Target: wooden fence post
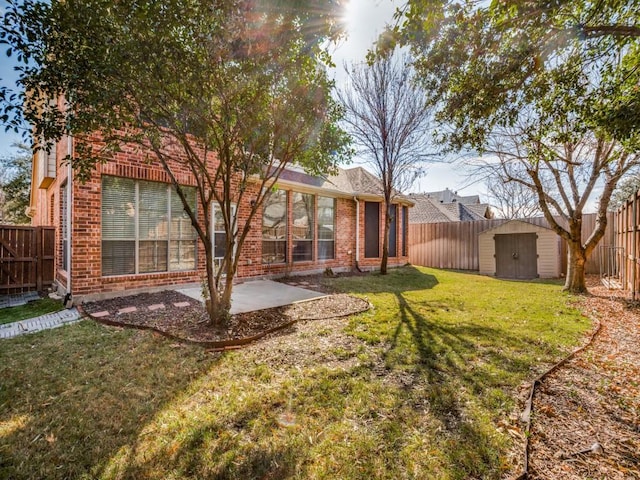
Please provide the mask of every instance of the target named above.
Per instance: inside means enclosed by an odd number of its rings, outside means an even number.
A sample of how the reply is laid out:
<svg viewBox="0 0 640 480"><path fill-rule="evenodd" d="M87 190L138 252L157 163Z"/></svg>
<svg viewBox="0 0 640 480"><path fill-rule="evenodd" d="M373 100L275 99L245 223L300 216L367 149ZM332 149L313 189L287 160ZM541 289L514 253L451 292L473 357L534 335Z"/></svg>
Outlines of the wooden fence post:
<svg viewBox="0 0 640 480"><path fill-rule="evenodd" d="M36 287L37 291L43 291L43 274L42 270L43 260L43 232L41 227L36 227L33 233L35 237L36 241Z"/></svg>

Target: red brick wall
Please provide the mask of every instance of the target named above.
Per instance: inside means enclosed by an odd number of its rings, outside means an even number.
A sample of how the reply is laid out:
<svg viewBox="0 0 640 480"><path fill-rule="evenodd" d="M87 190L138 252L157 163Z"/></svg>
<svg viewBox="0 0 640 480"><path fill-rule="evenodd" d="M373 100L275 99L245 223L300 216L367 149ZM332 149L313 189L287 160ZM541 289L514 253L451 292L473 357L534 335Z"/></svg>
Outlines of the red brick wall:
<svg viewBox="0 0 640 480"><path fill-rule="evenodd" d="M36 201L36 208L35 213L31 220L31 224L35 226L56 226L55 240L55 253L56 257L55 262L55 280L65 286L66 284L66 273L61 269L62 257L61 216L61 205L60 198L61 186L67 179L68 166L63 162L68 152L68 141L65 136L56 146L56 175L55 180L51 183L47 189L38 189L34 194Z"/></svg>
<svg viewBox="0 0 640 480"><path fill-rule="evenodd" d="M169 177L158 162L153 161L133 147L124 146L122 151L115 154L112 161L97 166L91 178L84 184L73 182L72 231L72 290L75 298L90 294L99 294L199 282L203 279L205 257L203 245L199 243L197 255L198 270L185 272L170 272L103 277L101 273L101 175L112 175L150 181L170 182ZM355 268L356 252L356 204L352 198L338 198L336 202L336 221L335 260L317 260L317 240L314 240L314 261L292 262L292 229L288 228L288 263L278 265L262 265L262 210L258 211L252 221L252 227L244 243L238 268L237 277L241 279L265 275L280 275L322 270L328 267L334 269ZM35 221L42 221L42 217L49 211L48 203L51 198L55 198L54 217L58 241L57 280L66 287L66 273L60 269L62 255L60 232L60 186L66 178L67 168L59 165L57 179L49 189L44 202L39 202ZM250 201L256 198L258 185L254 184L244 196L243 204L237 206L238 228L240 232L248 219L250 211ZM364 259L364 202L360 201L360 267L367 269L379 267L380 259ZM195 181L186 167L175 162L172 166L180 183L186 185L194 185ZM292 192L295 188L287 187L289 226L292 226ZM397 231L398 237L398 254L402 252L401 238L402 226L399 214ZM399 257L389 259L390 265L407 263L408 257ZM66 144L58 150L62 159L66 154ZM181 159L181 153L176 151L173 158ZM101 140L96 136L92 141L97 144ZM381 226L384 219L384 213L381 208ZM199 205L198 210L202 216L204 211Z"/></svg>
<svg viewBox="0 0 640 480"><path fill-rule="evenodd" d="M359 241L360 249L359 266L364 270L379 269L381 260L381 257L371 258L364 258L365 232L365 212L364 201L360 201ZM402 256L402 227L403 229L401 210L399 206L396 221L396 235L397 257L388 257L388 267L399 266L408 263L408 256ZM386 213L383 202L381 200L379 211L380 218L379 223L379 247L380 255L382 255L383 242L384 238L384 224L386 217Z"/></svg>

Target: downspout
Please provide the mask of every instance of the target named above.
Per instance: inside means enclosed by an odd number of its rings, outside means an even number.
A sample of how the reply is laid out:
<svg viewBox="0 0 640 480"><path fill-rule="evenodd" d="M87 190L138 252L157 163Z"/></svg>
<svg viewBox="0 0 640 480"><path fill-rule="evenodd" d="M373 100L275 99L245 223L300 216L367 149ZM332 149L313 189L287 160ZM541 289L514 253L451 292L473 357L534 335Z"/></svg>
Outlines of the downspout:
<svg viewBox="0 0 640 480"><path fill-rule="evenodd" d="M359 240L360 234L359 235L360 230L359 225L360 210L358 196L354 196L353 198L356 204L356 238L355 261L355 266L358 272L362 272L359 266L359 254L360 244Z"/></svg>
<svg viewBox="0 0 640 480"><path fill-rule="evenodd" d="M67 267L67 291L64 303L66 307L71 307L73 303L72 296L72 282L71 278L72 272L72 246L72 221L73 199L73 172L71 160L72 156L73 141L72 137L69 133L67 137L68 167L67 172L67 187L66 191L67 203L66 221L67 225L67 243L66 247Z"/></svg>

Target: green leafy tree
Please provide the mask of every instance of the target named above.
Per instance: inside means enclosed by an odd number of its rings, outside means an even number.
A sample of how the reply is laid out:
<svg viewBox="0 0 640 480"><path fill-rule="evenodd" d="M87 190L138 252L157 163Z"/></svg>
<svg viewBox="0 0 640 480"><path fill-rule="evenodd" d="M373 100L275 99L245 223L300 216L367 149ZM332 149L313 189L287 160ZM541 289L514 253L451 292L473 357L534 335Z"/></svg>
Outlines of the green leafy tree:
<svg viewBox="0 0 640 480"><path fill-rule="evenodd" d="M2 171L2 178L0 178L0 223L19 224L28 224L31 220L26 214L26 209L29 204L31 174L32 154L31 150L26 146L22 144L13 145L18 150L14 153L0 158L0 168Z"/></svg>
<svg viewBox="0 0 640 480"><path fill-rule="evenodd" d="M331 60L322 46L339 34L335 4L317 7L314 2L185 0L125 2L102 0L70 0L63 2L25 2L9 9L0 38L22 62L19 83L28 95L5 92L4 117L16 125L24 118L33 125L35 137L50 142L68 133L75 137L77 158L71 159L77 179L88 178L96 164L109 158L128 143L147 153L147 161L159 163L168 174L202 243L206 257L208 309L212 325L223 325L228 317L233 283L245 239L264 199L286 166L295 163L317 174L331 169L347 154L347 136L336 126L342 112L331 96L332 84L323 65ZM219 269L213 263L211 210L216 204L222 213L227 240L226 253ZM191 173L197 185L198 212L191 207L177 178L185 169ZM233 205L252 205L243 224L239 224ZM85 141L99 131L101 143ZM65 101L53 106L50 100L64 95Z"/></svg>
<svg viewBox="0 0 640 480"><path fill-rule="evenodd" d="M437 119L448 126L443 137L454 151L466 147L498 156L504 178L518 182L535 192L540 208L551 226L569 245L568 271L565 289L576 292L586 291L583 268L587 257L604 234L607 208L612 192L623 175L637 164L640 141L640 117L637 113L640 97L640 34L637 1L560 1L502 2L412 0L399 14L395 34L384 38L409 44L418 58L417 67L431 102L439 106ZM581 236L582 212L597 184L602 187L594 231L584 241ZM554 220L554 214L566 220L562 224ZM521 168L509 167L515 159ZM545 188L546 182L551 182L552 189Z"/></svg>

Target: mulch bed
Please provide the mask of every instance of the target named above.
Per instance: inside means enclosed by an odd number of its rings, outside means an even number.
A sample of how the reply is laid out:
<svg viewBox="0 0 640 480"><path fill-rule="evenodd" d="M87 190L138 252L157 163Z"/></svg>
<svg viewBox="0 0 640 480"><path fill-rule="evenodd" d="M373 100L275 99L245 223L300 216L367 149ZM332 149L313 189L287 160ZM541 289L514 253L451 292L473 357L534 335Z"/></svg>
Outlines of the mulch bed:
<svg viewBox="0 0 640 480"><path fill-rule="evenodd" d="M82 309L94 319L103 323L116 326L149 329L180 340L204 345L213 348L233 347L248 344L266 335L287 327L300 320L318 320L343 317L363 312L370 308L370 304L365 300L345 294L339 294L279 307L233 315L224 329L214 328L208 325L208 316L202 303L175 291L164 291L122 297L84 304ZM136 307L136 311L117 313L131 307ZM161 304L165 307L152 310L148 307ZM109 315L98 317L99 312L109 312Z"/></svg>
<svg viewBox="0 0 640 480"><path fill-rule="evenodd" d="M609 290L600 284L598 279L593 278L589 280L590 295L582 299L580 307L586 314L600 322L602 328L590 345L544 379L536 391L534 399L530 447L530 479L560 479L575 480L588 478L609 479L640 479L640 308L627 300L629 293L616 290Z"/></svg>

